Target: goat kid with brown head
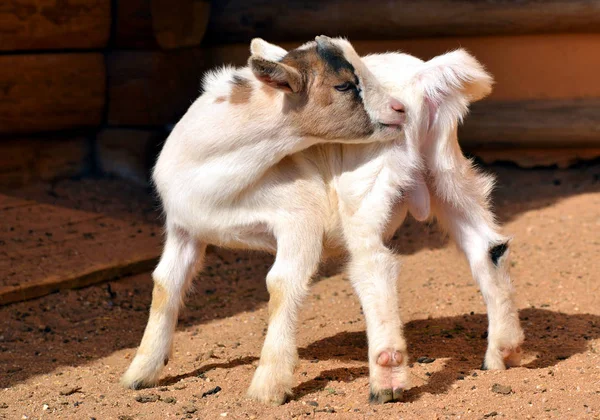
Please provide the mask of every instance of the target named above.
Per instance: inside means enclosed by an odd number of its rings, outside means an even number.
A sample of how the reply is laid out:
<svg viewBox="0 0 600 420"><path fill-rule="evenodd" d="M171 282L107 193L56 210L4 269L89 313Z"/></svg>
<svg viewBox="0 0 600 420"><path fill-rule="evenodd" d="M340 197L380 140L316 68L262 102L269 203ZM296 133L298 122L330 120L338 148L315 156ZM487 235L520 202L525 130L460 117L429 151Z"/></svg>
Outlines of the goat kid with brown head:
<svg viewBox="0 0 600 420"><path fill-rule="evenodd" d="M406 118L402 104L387 93L360 59L348 41L321 37L277 58L264 55L264 47L270 45L258 39L252 42L248 68L226 68L207 74L204 83L204 91L174 128L161 151L152 176L166 215L166 239L162 257L153 274L155 284L149 320L137 354L122 379L124 386L135 388L155 385L171 351L174 331L181 302L193 278L199 270L208 244L277 251L277 267L299 253L303 256L290 266L284 280L297 289L312 275L312 269L318 262L323 234L323 227L307 218L293 219L295 215L287 212L268 194L280 189L282 180L293 178L293 174L283 173L280 180L273 180L272 168L286 157L316 144L329 142L360 143L391 141L397 137ZM256 398L280 400L287 393L292 371L295 346L286 342L276 348L267 343L263 352L263 364L282 356L282 368L273 378L283 392ZM295 228L308 231L306 242L294 232ZM271 331L284 326L277 320L272 323ZM283 294L281 302L287 305L289 296ZM283 341L287 332L281 331Z"/></svg>

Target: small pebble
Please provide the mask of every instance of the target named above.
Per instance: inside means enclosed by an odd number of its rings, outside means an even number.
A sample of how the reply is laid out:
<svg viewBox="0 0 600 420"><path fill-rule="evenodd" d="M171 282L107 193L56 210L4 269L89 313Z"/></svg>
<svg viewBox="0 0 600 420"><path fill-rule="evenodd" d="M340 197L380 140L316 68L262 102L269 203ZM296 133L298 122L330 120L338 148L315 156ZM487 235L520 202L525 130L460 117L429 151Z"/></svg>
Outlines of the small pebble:
<svg viewBox="0 0 600 420"><path fill-rule="evenodd" d="M425 357L419 357L417 360L418 363L427 364L434 362L436 360L435 358Z"/></svg>
<svg viewBox="0 0 600 420"><path fill-rule="evenodd" d="M195 406L191 405L185 405L187 406L183 406L182 408L184 412L184 413L188 414L192 414L196 412L197 410L197 408Z"/></svg>
<svg viewBox="0 0 600 420"><path fill-rule="evenodd" d="M492 392L500 394L507 395L512 393L512 388L509 386L507 386L495 383L491 388Z"/></svg>
<svg viewBox="0 0 600 420"><path fill-rule="evenodd" d="M159 400L161 398L156 394L147 394L143 395L137 395L135 398L136 401L140 403L144 403L155 402Z"/></svg>
<svg viewBox="0 0 600 420"><path fill-rule="evenodd" d="M73 386L71 387L67 387L59 392L60 394L61 395L66 396L71 395L75 393L80 391L83 388L79 386Z"/></svg>
<svg viewBox="0 0 600 420"><path fill-rule="evenodd" d="M314 401L307 401L306 404L316 407L318 407L319 403L318 405L318 402Z"/></svg>
<svg viewBox="0 0 600 420"><path fill-rule="evenodd" d="M217 386L216 387L210 390L205 392L202 394L202 398L204 398L207 396L215 394L221 391L221 387Z"/></svg>

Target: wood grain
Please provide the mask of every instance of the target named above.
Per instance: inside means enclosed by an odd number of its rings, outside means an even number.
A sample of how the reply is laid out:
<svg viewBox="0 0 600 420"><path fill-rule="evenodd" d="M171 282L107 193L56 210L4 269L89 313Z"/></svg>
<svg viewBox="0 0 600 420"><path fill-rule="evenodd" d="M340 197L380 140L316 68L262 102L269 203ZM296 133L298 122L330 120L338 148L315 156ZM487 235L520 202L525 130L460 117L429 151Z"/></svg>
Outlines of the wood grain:
<svg viewBox="0 0 600 420"><path fill-rule="evenodd" d="M64 208L6 196L0 194L0 212L3 221L0 234L0 305L33 298L68 288L77 288L127 275L150 270L154 267L161 250L161 231L159 227L127 222L110 218L103 215Z"/></svg>
<svg viewBox="0 0 600 420"><path fill-rule="evenodd" d="M470 114L465 120L464 126L459 129L459 142L465 148L553 148L560 147L581 148L600 147L600 98L586 100L510 101L499 102L485 101L472 105Z"/></svg>
<svg viewBox="0 0 600 420"><path fill-rule="evenodd" d="M332 36L345 36L351 39L389 39L470 35L505 35L538 33L595 32L600 31L600 0L556 0L484 1L462 0L369 0L342 0L324 1L284 0L276 2L265 0L230 0L214 2L206 37L207 41L215 44L245 42L256 36L265 38L269 41L305 41L321 34Z"/></svg>
<svg viewBox="0 0 600 420"><path fill-rule="evenodd" d="M0 56L0 134L28 133L95 126L102 122L102 114L105 102L106 75L103 55L98 53L75 53L71 54L11 55Z"/></svg>
<svg viewBox="0 0 600 420"><path fill-rule="evenodd" d="M36 138L25 137L17 138L5 138L0 140L0 187L15 187L42 180L50 181L59 178L81 175L85 170L89 152L88 139L82 136L75 136L55 135Z"/></svg>
<svg viewBox="0 0 600 420"><path fill-rule="evenodd" d="M107 128L98 133L96 145L97 149L97 157L100 168L106 174L120 177L140 185L145 186L149 184L150 174L163 143L168 134L160 130L125 129Z"/></svg>
<svg viewBox="0 0 600 420"><path fill-rule="evenodd" d="M107 45L110 33L111 19L110 13L111 7L111 0L1 0L0 5L0 51L101 48Z"/></svg>
<svg viewBox="0 0 600 420"><path fill-rule="evenodd" d="M185 50L165 52L157 51L139 51L117 52L110 55L108 59L109 82L109 103L108 122L112 125L158 126L176 122L199 95L202 74L205 69L204 53L198 49L189 49Z"/></svg>
<svg viewBox="0 0 600 420"><path fill-rule="evenodd" d="M210 0L179 0L175 2L168 0L129 0L117 2L117 19L115 23L115 32L114 45L118 48L151 49L161 48L166 49L173 49L185 47L196 46L200 44L204 36L210 14Z"/></svg>

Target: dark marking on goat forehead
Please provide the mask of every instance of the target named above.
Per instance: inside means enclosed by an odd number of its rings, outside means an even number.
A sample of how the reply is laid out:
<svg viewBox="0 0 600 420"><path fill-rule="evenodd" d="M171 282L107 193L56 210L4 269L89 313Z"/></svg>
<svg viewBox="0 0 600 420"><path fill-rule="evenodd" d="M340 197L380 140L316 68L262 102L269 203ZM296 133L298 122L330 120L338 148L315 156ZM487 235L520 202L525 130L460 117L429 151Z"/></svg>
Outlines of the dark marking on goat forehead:
<svg viewBox="0 0 600 420"><path fill-rule="evenodd" d="M290 65L296 68L302 72L307 72L317 65L321 65L330 69L335 73L342 73L346 71L355 74L355 67L346 59L341 48L331 44L323 48L318 48L316 41L306 46L290 51L281 60L282 63Z"/></svg>
<svg viewBox="0 0 600 420"><path fill-rule="evenodd" d="M317 53L322 60L335 72L340 74L344 69L354 74L355 70L354 66L346 59L343 53L342 49L334 45L327 45L326 47L322 48L318 46L316 48Z"/></svg>
<svg viewBox="0 0 600 420"><path fill-rule="evenodd" d="M489 254L492 261L495 266L498 266L498 262L499 260L505 253L508 248L508 243L502 243L493 247L489 250Z"/></svg>

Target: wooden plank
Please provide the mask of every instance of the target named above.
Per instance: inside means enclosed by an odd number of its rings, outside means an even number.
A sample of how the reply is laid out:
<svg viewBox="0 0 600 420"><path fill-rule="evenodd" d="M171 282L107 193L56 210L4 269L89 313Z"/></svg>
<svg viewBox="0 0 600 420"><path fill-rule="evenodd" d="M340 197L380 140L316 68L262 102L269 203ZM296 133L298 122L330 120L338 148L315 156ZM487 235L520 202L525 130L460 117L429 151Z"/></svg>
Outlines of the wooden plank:
<svg viewBox="0 0 600 420"><path fill-rule="evenodd" d="M565 169L582 161L589 161L600 157L600 148L559 148L551 149L531 148L515 150L516 149L468 149L470 154L476 156L486 163L491 164L499 162L509 162L514 163L523 168L529 168L555 166Z"/></svg>
<svg viewBox="0 0 600 420"><path fill-rule="evenodd" d="M203 38L210 14L210 0L181 0L174 2L167 0L129 0L117 2L117 18L115 24L114 46L118 48L151 49L159 47L165 49L172 49L199 45Z"/></svg>
<svg viewBox="0 0 600 420"><path fill-rule="evenodd" d="M152 23L152 18L150 4L150 0L128 0L116 2L116 20L114 21L115 33L112 43L114 47L127 49L131 48L138 49L154 49L158 47L154 34Z"/></svg>
<svg viewBox="0 0 600 420"><path fill-rule="evenodd" d="M485 65L494 77L496 82L490 99L497 100L564 99L583 98L600 98L600 84L597 80L600 69L600 34L563 34L496 37L464 37L409 40L395 40L377 41L351 40L361 56L370 53L382 53L390 51L403 51L424 59L428 59L451 50L462 47L468 50ZM210 60L210 67L224 64L245 65L249 55L249 44L235 44L207 48L206 53ZM285 48L290 49L298 46L298 43L282 43Z"/></svg>
<svg viewBox="0 0 600 420"><path fill-rule="evenodd" d="M196 46L200 45L205 33L208 24L210 13L210 0L181 0L174 2L171 0L151 0L152 21L155 37L160 47L166 49L172 49L184 47Z"/></svg>
<svg viewBox="0 0 600 420"><path fill-rule="evenodd" d="M110 218L103 215L32 202L0 195L0 210L3 222L0 234L0 305L33 298L64 289L81 287L126 275L152 270L161 251L161 227L127 222Z"/></svg>
<svg viewBox="0 0 600 420"><path fill-rule="evenodd" d="M345 36L351 39L388 39L467 35L493 35L572 32L598 32L600 28L600 0L554 0L486 1L460 0L373 0L369 1L357 0L312 1L290 0L275 2L267 0L230 0L214 2L206 37L207 41L216 44L224 43L247 42L253 37L262 37L270 41L304 41L322 33L331 36Z"/></svg>
<svg viewBox="0 0 600 420"><path fill-rule="evenodd" d="M48 180L79 175L84 171L88 153L88 140L84 137L66 137L53 136L40 138L12 138L0 140L0 186L7 187L21 186L38 180Z"/></svg>
<svg viewBox="0 0 600 420"><path fill-rule="evenodd" d="M94 53L74 54L12 55L0 56L0 134L21 133L30 133L99 125L102 121L102 114L105 102L105 68L103 55Z"/></svg>
<svg viewBox="0 0 600 420"><path fill-rule="evenodd" d="M106 174L120 177L141 185L148 185L151 170L154 165L162 144L167 136L166 132L158 130L121 129L108 128L101 131L97 137L97 155L100 168Z"/></svg>
<svg viewBox="0 0 600 420"><path fill-rule="evenodd" d="M202 72L205 68L204 54L198 48L178 51L163 52L133 51L112 53L108 59L109 83L109 103L108 122L112 125L158 126L176 122L199 94Z"/></svg>
<svg viewBox="0 0 600 420"><path fill-rule="evenodd" d="M547 148L560 147L581 148L600 147L600 98L581 100L558 100L512 101L497 102L485 101L473 104L470 115L465 119L465 124L459 129L459 141L464 148Z"/></svg>
<svg viewBox="0 0 600 420"><path fill-rule="evenodd" d="M66 49L101 48L106 46L109 38L111 21L110 13L111 5L111 0L3 0L0 4L0 51Z"/></svg>

